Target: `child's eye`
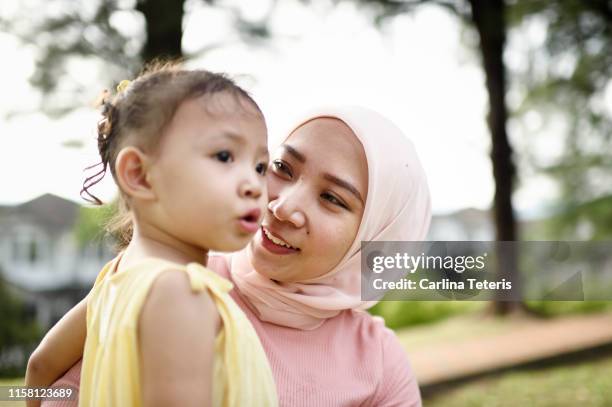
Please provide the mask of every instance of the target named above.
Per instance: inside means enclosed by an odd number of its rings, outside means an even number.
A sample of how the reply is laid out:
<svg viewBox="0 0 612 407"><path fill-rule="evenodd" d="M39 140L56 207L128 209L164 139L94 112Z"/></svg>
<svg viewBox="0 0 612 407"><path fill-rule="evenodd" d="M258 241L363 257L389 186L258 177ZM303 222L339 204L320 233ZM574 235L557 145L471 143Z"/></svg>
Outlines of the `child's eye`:
<svg viewBox="0 0 612 407"><path fill-rule="evenodd" d="M216 159L222 162L231 162L233 161L233 157L231 153L229 151L225 150L222 150L224 151L217 152L214 156Z"/></svg>
<svg viewBox="0 0 612 407"><path fill-rule="evenodd" d="M261 162L263 163L258 163L256 167L256 172L257 172L261 175L265 175L266 173L267 167L267 163Z"/></svg>
<svg viewBox="0 0 612 407"><path fill-rule="evenodd" d="M283 173L289 176L290 177L292 176L291 172L287 164L286 164L281 160L276 160L272 162L272 167L274 172L277 173Z"/></svg>
<svg viewBox="0 0 612 407"><path fill-rule="evenodd" d="M344 203L334 196L328 193L323 193L319 196L325 200L333 204L341 207L345 209L349 209L348 208Z"/></svg>

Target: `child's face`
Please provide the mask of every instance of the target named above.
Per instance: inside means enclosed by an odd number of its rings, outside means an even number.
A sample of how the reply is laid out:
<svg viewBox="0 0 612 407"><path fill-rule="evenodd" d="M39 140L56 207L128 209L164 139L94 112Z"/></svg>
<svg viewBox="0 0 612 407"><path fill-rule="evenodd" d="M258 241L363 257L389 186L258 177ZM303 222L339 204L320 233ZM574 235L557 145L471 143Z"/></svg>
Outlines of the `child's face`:
<svg viewBox="0 0 612 407"><path fill-rule="evenodd" d="M258 228L267 200L265 173L268 163L267 132L264 120L252 105L225 92L186 101L180 105L168 127L164 131L149 173L150 183L157 197L154 223L162 230L173 237L193 246L218 251L236 251L246 246Z"/></svg>

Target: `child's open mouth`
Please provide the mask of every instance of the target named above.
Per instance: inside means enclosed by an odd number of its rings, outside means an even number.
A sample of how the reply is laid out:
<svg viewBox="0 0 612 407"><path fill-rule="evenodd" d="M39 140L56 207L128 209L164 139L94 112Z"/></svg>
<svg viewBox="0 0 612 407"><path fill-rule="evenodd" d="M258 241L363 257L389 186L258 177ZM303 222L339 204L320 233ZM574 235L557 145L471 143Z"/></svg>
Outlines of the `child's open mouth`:
<svg viewBox="0 0 612 407"><path fill-rule="evenodd" d="M239 225L245 232L250 233L254 233L258 230L259 226L259 221L261 213L260 209L253 209L240 218L239 219Z"/></svg>

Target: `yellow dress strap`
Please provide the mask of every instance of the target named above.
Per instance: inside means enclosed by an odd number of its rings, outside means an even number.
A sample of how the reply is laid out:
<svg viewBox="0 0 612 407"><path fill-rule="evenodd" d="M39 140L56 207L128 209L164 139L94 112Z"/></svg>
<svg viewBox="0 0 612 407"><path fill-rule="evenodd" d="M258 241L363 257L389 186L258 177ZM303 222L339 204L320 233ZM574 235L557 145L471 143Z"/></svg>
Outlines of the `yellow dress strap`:
<svg viewBox="0 0 612 407"><path fill-rule="evenodd" d="M213 292L217 296L228 293L233 289L233 284L229 281L221 277L211 270L197 263L190 263L185 268L185 270L188 274L192 290L197 291L201 291L207 288Z"/></svg>
<svg viewBox="0 0 612 407"><path fill-rule="evenodd" d="M94 287L97 285L106 278L107 275L112 274L114 270L115 271L123 253L120 253L120 254L110 261L106 263L102 269L98 274L94 283Z"/></svg>

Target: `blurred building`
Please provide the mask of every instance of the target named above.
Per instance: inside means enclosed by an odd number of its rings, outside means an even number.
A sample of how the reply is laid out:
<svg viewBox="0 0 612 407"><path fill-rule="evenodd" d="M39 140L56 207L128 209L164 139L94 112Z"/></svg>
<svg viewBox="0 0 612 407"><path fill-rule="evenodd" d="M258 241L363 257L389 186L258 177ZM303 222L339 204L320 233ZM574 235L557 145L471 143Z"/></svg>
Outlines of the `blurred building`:
<svg viewBox="0 0 612 407"><path fill-rule="evenodd" d="M80 206L76 203L48 193L22 204L11 206L0 206L0 270L3 278L35 314L40 326L46 330L51 326L71 307L83 298L91 287L100 269L113 256L109 246L105 241L91 242L78 242L74 232L74 227L77 221Z"/></svg>
<svg viewBox="0 0 612 407"><path fill-rule="evenodd" d="M432 219L429 232L427 236L427 240L432 241L489 241L495 239L495 231L490 211L471 208L467 208L458 211L443 215L434 215Z"/></svg>

